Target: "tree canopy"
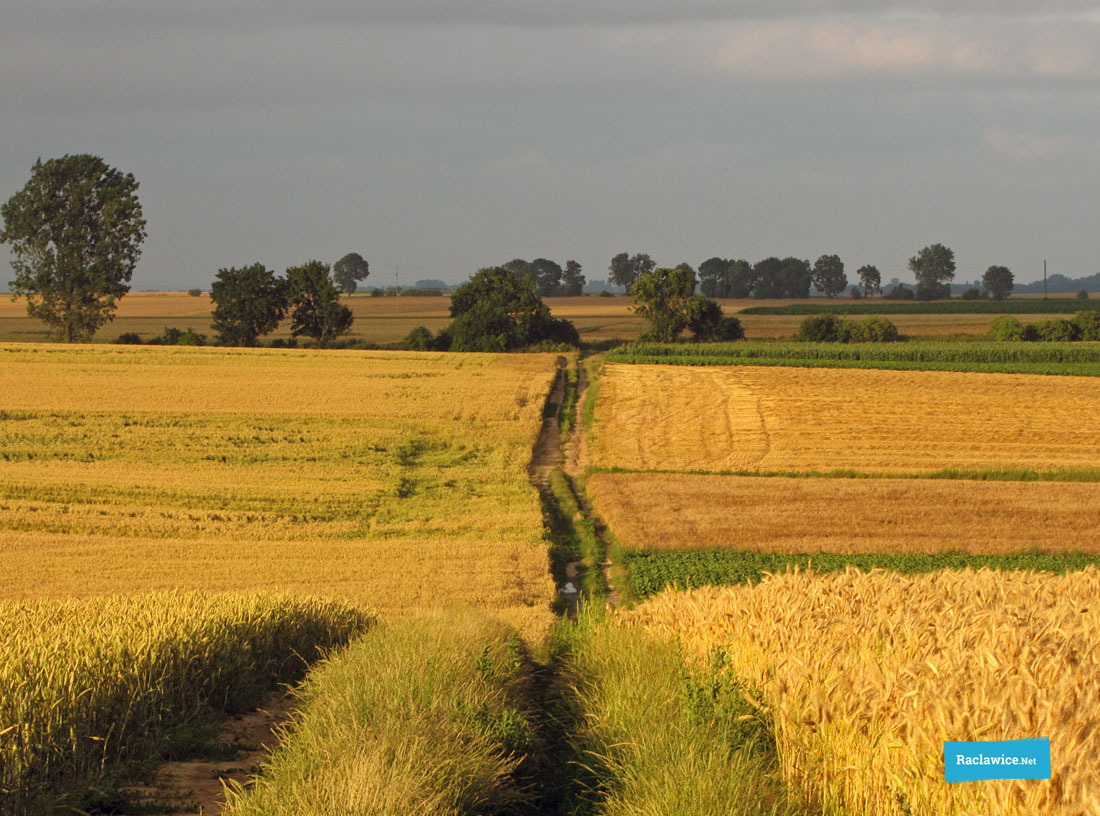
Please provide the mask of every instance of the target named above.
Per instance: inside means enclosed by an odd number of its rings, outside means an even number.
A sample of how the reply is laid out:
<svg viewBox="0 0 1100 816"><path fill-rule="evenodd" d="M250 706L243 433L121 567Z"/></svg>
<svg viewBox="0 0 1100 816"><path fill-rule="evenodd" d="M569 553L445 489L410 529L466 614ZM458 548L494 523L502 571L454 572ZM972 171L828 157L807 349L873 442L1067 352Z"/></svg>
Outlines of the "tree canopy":
<svg viewBox="0 0 1100 816"><path fill-rule="evenodd" d="M29 182L0 208L4 224L0 241L11 244L16 279L10 284L13 295L26 295L28 314L54 328L65 342L89 341L100 326L112 319L117 300L127 293L146 233L142 210L136 194L139 185L133 177L107 165L100 157L84 154L35 162Z"/></svg>
<svg viewBox="0 0 1100 816"><path fill-rule="evenodd" d="M877 292L881 293L881 274L877 267L872 265L864 265L857 270L857 275L864 290L864 295L869 297L873 292Z"/></svg>
<svg viewBox="0 0 1100 816"><path fill-rule="evenodd" d="M505 267L492 267L480 270L452 294L451 315L455 318L449 329L449 348L455 351L510 351L546 342L579 345L579 336L571 322L553 318L537 292L534 279L530 276L518 276Z"/></svg>
<svg viewBox="0 0 1100 816"><path fill-rule="evenodd" d="M305 264L286 269L286 293L292 319L292 333L295 337L304 335L313 339L318 348L324 348L333 340L348 331L352 327L353 317L351 310L339 302L339 290L331 275L329 266L313 259Z"/></svg>
<svg viewBox="0 0 1100 816"><path fill-rule="evenodd" d="M561 294L565 296L582 296L586 280L585 276L582 272L582 268L580 264L574 260L568 260L562 276L562 290Z"/></svg>
<svg viewBox="0 0 1100 816"><path fill-rule="evenodd" d="M624 252L613 257L609 268L609 281L618 286L623 286L629 294L636 279L641 275L651 272L655 269L656 264L648 254L641 253L630 256Z"/></svg>
<svg viewBox="0 0 1100 816"><path fill-rule="evenodd" d="M982 285L989 293L992 298L998 300L1003 299L1008 296L1012 289L1014 284L1013 274L1007 267L995 265L989 267L983 275L982 280Z"/></svg>
<svg viewBox="0 0 1100 816"><path fill-rule="evenodd" d="M333 277L335 281L346 294L352 294L356 291L358 282L364 280L369 274L369 263L358 253L353 252L345 255L334 264L332 268Z"/></svg>
<svg viewBox="0 0 1100 816"><path fill-rule="evenodd" d="M916 278L916 298L923 300L941 299L950 297L950 282L955 276L955 263L953 251L941 244L937 243L925 247L915 256L909 260L909 268Z"/></svg>
<svg viewBox="0 0 1100 816"><path fill-rule="evenodd" d="M838 255L821 255L815 263L812 270L812 282L818 290L824 292L828 298L832 298L845 290L847 282L844 265Z"/></svg>
<svg viewBox="0 0 1100 816"><path fill-rule="evenodd" d="M274 330L284 316L287 304L285 282L277 277L260 262L246 267L220 269L211 287L211 298L215 304L212 323L221 344L235 346L256 346L258 337Z"/></svg>
<svg viewBox="0 0 1100 816"><path fill-rule="evenodd" d="M631 290L634 302L634 311L650 322L651 326L645 335L646 339L668 342L675 339L688 324L687 301L693 295L697 282L694 272L685 265L675 268L658 268L640 275L635 279Z"/></svg>

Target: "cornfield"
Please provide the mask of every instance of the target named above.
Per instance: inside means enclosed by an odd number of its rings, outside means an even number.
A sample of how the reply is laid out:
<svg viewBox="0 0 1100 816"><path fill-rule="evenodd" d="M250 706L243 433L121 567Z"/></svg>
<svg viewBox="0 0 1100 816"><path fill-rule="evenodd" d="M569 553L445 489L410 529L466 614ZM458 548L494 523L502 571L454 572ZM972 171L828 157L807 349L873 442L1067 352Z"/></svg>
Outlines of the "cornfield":
<svg viewBox="0 0 1100 816"><path fill-rule="evenodd" d="M721 646L738 677L761 690L761 703L772 716L786 781L826 802L828 812L891 814L985 814L991 816L1100 813L1100 776L1094 758L1100 726L1100 604L1100 572L1091 568L1064 575L982 570L904 576L887 572L791 573L773 576L756 586L667 593L619 617L621 623L682 640L685 649L702 662ZM1049 736L1054 774L1050 781L998 781L949 785L944 782L943 745L945 740L1006 740Z"/></svg>

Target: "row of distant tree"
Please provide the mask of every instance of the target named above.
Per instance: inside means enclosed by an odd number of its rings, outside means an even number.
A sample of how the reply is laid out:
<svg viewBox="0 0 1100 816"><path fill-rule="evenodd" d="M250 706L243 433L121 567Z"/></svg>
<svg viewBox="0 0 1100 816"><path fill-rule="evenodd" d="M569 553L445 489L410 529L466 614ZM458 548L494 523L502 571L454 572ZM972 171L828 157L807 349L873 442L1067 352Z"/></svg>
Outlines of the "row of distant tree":
<svg viewBox="0 0 1100 816"><path fill-rule="evenodd" d="M119 298L126 294L146 233L135 177L108 166L97 156L82 154L35 162L29 183L0 207L3 223L0 240L11 245L16 276L10 291L26 296L29 314L46 322L66 341L88 340L113 314ZM670 335L673 327L698 326L697 336L722 336L735 332L712 299L721 297L804 298L813 286L832 298L848 286L844 263L835 255L823 255L812 264L804 259L770 257L751 265L747 261L713 258L701 263L698 276L688 264L658 269L650 255L623 253L611 258L609 281L635 294L635 310L651 319L656 335ZM352 327L353 313L338 301L341 294L352 294L369 273L369 264L359 253L349 253L331 266L316 260L288 269L282 278L261 264L219 270L210 292L215 304L213 322L222 343L249 346L290 314L293 335L309 337L324 347ZM451 312L456 319L449 338L431 338L434 344L465 348L514 347L515 343L567 342L577 334L572 327L551 319L540 298L550 295L580 295L587 283L580 264L570 259L564 267L546 258L515 260L479 273L454 294ZM914 296L923 299L948 298L955 269L954 252L941 244L931 244L908 261L917 282ZM1013 287L1012 273L1003 266L990 266L981 282L992 297L1005 297ZM497 322L500 303L519 303L527 323L517 328ZM865 296L881 290L881 274L869 264L856 272ZM474 341L476 331L487 333L488 341Z"/></svg>
<svg viewBox="0 0 1100 816"><path fill-rule="evenodd" d="M744 260L713 257L700 264L698 271L699 288L702 295L713 298L807 298L813 288L831 298L843 293L849 286L845 265L837 254L821 255L813 264L806 259L769 257L752 264ZM954 278L956 269L953 251L939 243L925 247L909 260L909 268L916 278L915 292L898 284L887 296L932 300L950 297L950 283ZM623 252L611 259L609 281L630 291L639 277L655 271L656 264L648 254L641 253L633 255ZM981 281L987 295L997 300L1006 297L1013 288L1013 274L1005 266L989 266ZM875 265L863 265L855 272L859 284L852 289L853 296L869 296L883 292L881 271ZM694 271L689 264L682 263L674 268Z"/></svg>

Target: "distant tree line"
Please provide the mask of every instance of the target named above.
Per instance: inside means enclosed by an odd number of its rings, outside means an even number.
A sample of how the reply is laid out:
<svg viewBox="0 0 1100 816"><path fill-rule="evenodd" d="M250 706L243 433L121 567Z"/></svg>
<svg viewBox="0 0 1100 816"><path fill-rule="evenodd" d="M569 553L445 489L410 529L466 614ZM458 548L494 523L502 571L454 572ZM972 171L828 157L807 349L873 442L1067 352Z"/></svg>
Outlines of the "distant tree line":
<svg viewBox="0 0 1100 816"><path fill-rule="evenodd" d="M554 261L544 258L540 258L530 261L516 258L496 268L503 269L519 280L527 280L533 283L536 294L541 297L580 296L583 292L586 282L581 265L574 260L567 261L564 268Z"/></svg>

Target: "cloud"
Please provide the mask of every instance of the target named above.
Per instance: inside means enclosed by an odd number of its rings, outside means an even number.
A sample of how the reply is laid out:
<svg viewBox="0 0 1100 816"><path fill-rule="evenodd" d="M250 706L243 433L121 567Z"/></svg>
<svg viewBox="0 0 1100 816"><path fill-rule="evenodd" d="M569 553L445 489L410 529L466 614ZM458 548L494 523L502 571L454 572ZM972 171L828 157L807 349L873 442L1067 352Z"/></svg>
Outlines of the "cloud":
<svg viewBox="0 0 1100 816"><path fill-rule="evenodd" d="M1045 135L1015 131L996 126L988 129L985 134L985 142L996 153L1008 158L1032 161L1056 158L1072 153L1076 145L1072 137L1061 135Z"/></svg>

